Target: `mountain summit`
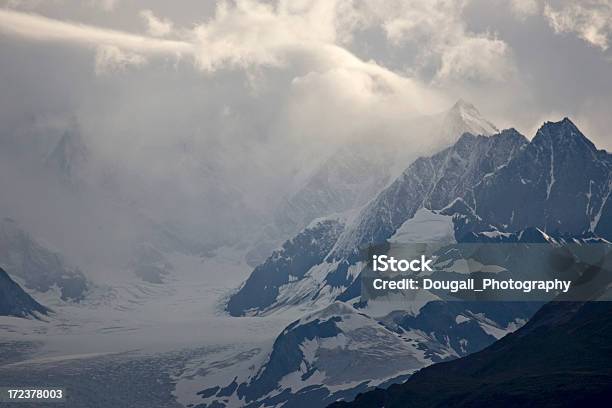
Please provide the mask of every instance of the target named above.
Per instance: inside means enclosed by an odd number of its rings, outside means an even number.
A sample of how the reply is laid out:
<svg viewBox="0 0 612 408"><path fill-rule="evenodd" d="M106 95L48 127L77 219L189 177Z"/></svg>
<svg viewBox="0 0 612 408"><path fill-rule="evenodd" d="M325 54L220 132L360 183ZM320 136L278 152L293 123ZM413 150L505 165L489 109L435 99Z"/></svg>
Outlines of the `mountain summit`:
<svg viewBox="0 0 612 408"><path fill-rule="evenodd" d="M573 149L575 153L587 151L589 155L597 152L597 148L578 128L569 118L566 117L558 122L546 122L541 126L533 140L534 144L541 145L546 145Z"/></svg>
<svg viewBox="0 0 612 408"><path fill-rule="evenodd" d="M455 142L459 136L465 133L470 133L476 135L483 135L488 136L498 133L499 129L492 123L483 117L477 108L472 104L460 98L451 108L443 114L440 124L434 128L433 136L447 144L451 144Z"/></svg>

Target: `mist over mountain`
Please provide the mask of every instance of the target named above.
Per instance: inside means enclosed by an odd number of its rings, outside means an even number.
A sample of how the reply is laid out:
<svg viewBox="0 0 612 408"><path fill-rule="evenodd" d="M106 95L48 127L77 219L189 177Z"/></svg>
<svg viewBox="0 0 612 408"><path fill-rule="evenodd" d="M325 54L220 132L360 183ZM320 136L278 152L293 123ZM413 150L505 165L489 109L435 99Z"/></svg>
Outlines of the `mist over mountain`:
<svg viewBox="0 0 612 408"><path fill-rule="evenodd" d="M459 136L465 133L470 133L474 135L485 135L487 136L499 133L499 129L492 123L481 115L480 111L471 103L463 99L459 99L449 111L439 115L438 123L430 130L431 137L441 140L441 146L436 146L439 150L456 142Z"/></svg>
<svg viewBox="0 0 612 408"><path fill-rule="evenodd" d="M65 132L46 158L46 164L51 172L55 174L61 181L71 184L76 184L85 177L86 168L90 153L82 138L78 129L73 129Z"/></svg>
<svg viewBox="0 0 612 408"><path fill-rule="evenodd" d="M411 162L419 152L420 148L405 149L411 137L390 137L383 134L372 134L364 140L345 144L333 153L318 167L314 168L302 187L291 195L275 216L281 225L288 223L298 229L318 217L359 207L366 203L403 170L405 164ZM497 133L497 128L483 117L473 105L460 99L449 110L432 117L422 118L417 126L421 126L427 140L427 148L435 150L454 144L459 136L465 133L488 136ZM406 132L417 131L416 129L406 129Z"/></svg>
<svg viewBox="0 0 612 408"><path fill-rule="evenodd" d="M249 262L255 265L264 261L272 247L278 246L283 237L288 238L306 226L314 219L331 214L340 213L363 206L402 172L406 163L410 163L419 155L442 149L454 143L460 135L467 132L476 135L491 135L497 132L497 128L481 115L474 105L460 99L449 109L436 115L415 118L397 135L390 135L382 131L375 131L363 137L348 141L337 147L331 144L330 151L324 152L322 161L314 160L314 164L303 168L289 185L290 189L274 212L274 222L267 227L266 233L257 239L258 243L248 255ZM419 134L428 142L416 145L413 142L415 134Z"/></svg>
<svg viewBox="0 0 612 408"><path fill-rule="evenodd" d="M23 230L39 239L52 243L56 251L94 280L109 281L142 272L140 266L142 247L152 247L155 251L191 254L208 254L219 248L249 246L247 261L256 266L285 240L319 217L360 207L392 180L415 155L449 142L449 133L461 128L475 132L490 132L493 126L467 103L460 100L450 109L438 115L402 119L402 132L390 127L379 132L362 132L349 139L345 134L322 144L317 137L311 141L287 141L273 147L262 141L253 141L260 145L247 153L253 157L248 163L240 159L246 152L227 138L211 136L205 141L185 130L174 140L163 140L160 145L153 133L143 140L115 141L124 148L110 156L109 145L93 137L89 128L74 118L67 121L38 118L23 127L22 134L9 134L1 139L4 175L21 174L19 184L10 177L0 178L0 186L8 198L0 206L3 214L16 220ZM270 158L282 151L281 156L294 156L294 162L283 161L273 165ZM425 132L429 142L416 145L412 141ZM240 169L244 165L255 166L246 172ZM309 160L318 156L323 160Z"/></svg>

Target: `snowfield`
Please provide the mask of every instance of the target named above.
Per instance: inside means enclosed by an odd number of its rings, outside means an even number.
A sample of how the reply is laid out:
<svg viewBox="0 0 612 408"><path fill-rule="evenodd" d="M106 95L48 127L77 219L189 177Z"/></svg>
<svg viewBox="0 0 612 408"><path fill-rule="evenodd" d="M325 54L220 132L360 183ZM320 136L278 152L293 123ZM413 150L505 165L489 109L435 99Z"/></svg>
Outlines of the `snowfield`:
<svg viewBox="0 0 612 408"><path fill-rule="evenodd" d="M149 368L164 374L166 397L148 401L163 404L153 406L178 406L174 400L183 405L201 400L196 391L223 382L231 382L238 372L245 378L251 373L249 367L258 365L267 354L276 335L297 316L289 314L277 315L265 318L229 318L223 310L225 299L246 277L251 268L242 261L243 253L224 248L210 258L172 254L167 257L175 268L164 285L147 283L135 278L107 285L95 285L84 301L77 303L60 301L56 291L32 293L36 299L49 306L54 312L48 316L40 316L40 320L0 317L1 338L3 358L0 358L0 375L4 380L14 378L17 384L34 384L37 378L63 385L76 392L80 403L90 402L94 395L84 395L80 377L71 377L70 372L95 373L102 378L112 376L115 365L125 364L126 371L131 365L154 364ZM140 371L125 372L124 382L147 374ZM129 406L121 403L122 394L118 392L112 397L117 406ZM159 392L147 389L144 394L159 397ZM145 407L148 400L145 396L141 402Z"/></svg>

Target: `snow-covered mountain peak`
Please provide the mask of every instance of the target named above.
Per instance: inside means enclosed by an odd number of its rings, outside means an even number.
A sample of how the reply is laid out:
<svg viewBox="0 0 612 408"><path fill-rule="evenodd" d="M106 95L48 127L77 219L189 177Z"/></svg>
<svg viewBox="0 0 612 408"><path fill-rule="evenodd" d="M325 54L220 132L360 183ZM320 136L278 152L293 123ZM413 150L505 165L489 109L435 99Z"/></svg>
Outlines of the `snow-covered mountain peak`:
<svg viewBox="0 0 612 408"><path fill-rule="evenodd" d="M478 112L478 111L475 106L471 103L462 98L459 98L455 103L451 109L452 110L457 110L461 111L462 110L470 110Z"/></svg>
<svg viewBox="0 0 612 408"><path fill-rule="evenodd" d="M499 132L498 128L492 123L481 115L480 111L472 104L460 98L446 114L446 119L448 124L453 124L466 127L466 131L476 134L491 135Z"/></svg>
<svg viewBox="0 0 612 408"><path fill-rule="evenodd" d="M484 118L480 112L473 104L460 98L449 110L443 113L438 126L433 129L433 138L442 142L445 146L453 144L462 134L467 133L490 136L499 132L498 128L488 120Z"/></svg>

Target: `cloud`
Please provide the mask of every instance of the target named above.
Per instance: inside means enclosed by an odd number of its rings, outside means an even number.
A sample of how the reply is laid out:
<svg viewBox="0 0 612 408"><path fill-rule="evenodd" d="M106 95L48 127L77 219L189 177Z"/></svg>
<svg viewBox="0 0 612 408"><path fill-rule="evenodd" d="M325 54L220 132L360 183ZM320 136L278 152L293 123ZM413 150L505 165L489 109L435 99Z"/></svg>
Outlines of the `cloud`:
<svg viewBox="0 0 612 408"><path fill-rule="evenodd" d="M514 67L510 61L508 47L506 43L493 37L485 36L471 36L464 39L460 42L449 48L442 54L440 67L436 74L435 78L437 81L444 82L450 79L476 80L504 81L509 78L514 71Z"/></svg>
<svg viewBox="0 0 612 408"><path fill-rule="evenodd" d="M173 24L170 20L163 18L157 18L151 10L142 10L139 14L145 21L147 25L147 31L149 35L156 37L162 37L166 36L172 32L173 28Z"/></svg>
<svg viewBox="0 0 612 408"><path fill-rule="evenodd" d="M285 112L278 114L279 127L283 127L282 133L289 138L302 133L307 129L321 139L332 138L336 140L354 136L357 123L363 124L363 129L382 125L385 119L392 121L403 121L416 115L434 113L449 102L435 90L428 89L417 79L399 74L371 60L366 61L358 57L341 44L354 27L354 22L340 16L339 10L350 5L346 0L305 2L281 1L273 6L250 0L240 0L234 3L220 2L210 19L190 29L178 29L173 32L175 40L164 39L56 20L32 14L0 10L0 31L32 40L43 41L53 40L88 47L95 50L95 73L102 76L131 68L152 67L151 59L156 56L180 55L182 63L192 62L192 66L210 78L219 78L230 73L244 74L248 84L248 90L256 99L258 94L273 94L277 101L267 101ZM316 118L326 116L333 112L335 119L322 122ZM237 102L229 97L228 106ZM352 122L356 126L345 126Z"/></svg>
<svg viewBox="0 0 612 408"><path fill-rule="evenodd" d="M612 3L608 0L591 0L580 3L576 2L567 3L559 7L554 7L547 3L544 9L544 15L548 20L549 24L556 33L573 33L583 40L590 44L603 50L608 50L610 39L612 35Z"/></svg>
<svg viewBox="0 0 612 408"><path fill-rule="evenodd" d="M118 2L118 0L90 0L90 3L94 6L98 7L105 11L113 11L115 8Z"/></svg>
<svg viewBox="0 0 612 408"><path fill-rule="evenodd" d="M289 57L299 59L299 54L310 54L312 63L334 64L342 60L353 59L346 50L341 49L336 43L336 28L334 22L336 1L294 2L281 1L275 6L250 0L238 0L234 6L227 2L220 2L212 19L206 23L197 26L194 30L194 41L200 49L196 56L199 66L206 71L213 71L222 67L281 66L287 64Z"/></svg>
<svg viewBox="0 0 612 408"><path fill-rule="evenodd" d="M464 35L464 25L461 19L461 14L466 2L462 1L457 2L442 0L427 1L423 0L395 1L383 3L368 0L362 3L361 9L363 13L374 17L371 23L382 25L388 38L396 44L407 41L420 41L424 39L432 43L438 43L448 39L452 35Z"/></svg>
<svg viewBox="0 0 612 408"><path fill-rule="evenodd" d="M282 0L272 5L250 0L239 0L235 2L219 2L214 12L204 23L194 24L190 29L178 28L169 33L174 39L164 39L48 18L38 15L0 9L0 32L16 37L43 42L53 41L71 44L95 50L95 72L99 75L126 70L130 67L144 67L137 77L150 78L151 84L145 84L128 74L116 78L117 83L130 77L129 83L122 83L122 99L129 102L116 114L116 101L111 103L104 117L121 116L104 122L108 128L101 140L108 140L108 135L143 134L149 143L155 140L164 145L176 142L162 132L163 127L143 125L158 119L157 115L138 122L146 131L139 128L129 131L120 128L133 126L133 117L151 111L164 111L164 122L170 123L169 116L176 115L175 126L191 129L179 119L189 111L200 122L203 106L212 111L222 104L234 109L252 99L251 109L232 121L241 127L239 133L249 132L253 138L286 139L301 145L303 135L308 133L311 143L331 143L354 136L358 130L397 126L416 115L436 112L447 103L437 91L427 89L419 80L397 73L374 61L360 58L350 51L345 43L357 25L359 16L351 11L351 2L346 0L302 2ZM149 76L159 67L151 63L154 56L181 55L181 73L192 81L180 88L172 75ZM209 129L209 134L226 134L232 128L225 119L217 128ZM176 102L178 89L185 104L179 107ZM165 161L157 160L133 160L134 164ZM132 109L137 113L124 118L120 114ZM196 80L192 75L192 68L202 76ZM187 99L183 94L194 91L193 99ZM209 88L194 88L194 84L207 84ZM160 96L161 88L168 94L167 99ZM89 130L101 127L84 125L83 129ZM144 149L135 148L135 154L143 154ZM168 156L171 147L163 150L163 155ZM212 88L219 89L213 99ZM110 78L103 81L110 88ZM257 123L266 118L266 124ZM251 128L262 129L255 133Z"/></svg>
<svg viewBox="0 0 612 408"><path fill-rule="evenodd" d="M434 67L434 75L429 78L437 83L467 80L482 82L500 82L508 79L515 72L509 45L490 32L473 33L468 30L461 14L467 2L418 0L381 2L368 0L354 1L345 0L302 2L279 1L276 5L264 4L250 0L240 0L233 4L220 2L213 18L195 28L196 60L202 70L209 72L228 67L246 69L258 66L286 67L289 60L311 65L309 69L319 70L346 64L356 67L382 68L370 62L360 61L349 51L354 34L373 29L381 29L392 46L399 49L408 43L416 48L417 59L409 71L418 74ZM418 80L428 80L423 74Z"/></svg>
<svg viewBox="0 0 612 408"><path fill-rule="evenodd" d="M345 125L353 119L353 123L365 123L354 118L363 118L365 122L373 119L371 113L381 111L377 106L389 108L391 115L399 111L405 116L429 113L438 109L441 97L434 91L426 89L418 79L399 74L371 60L363 60L350 51L343 41L349 41L352 31L358 26L359 15L350 9L351 3L343 0L306 2L280 1L276 6L249 0L239 0L234 5L224 2L219 3L213 17L205 23L195 27L192 41L196 49L195 60L197 67L207 73L213 73L224 70L243 70L253 74L255 87L264 82L259 74L263 70L281 70L291 77L289 89L291 93L288 110L296 109L301 115L288 114L302 119L308 117L311 122L317 122L316 116L323 117L335 111L337 122L328 120L327 124L336 123L345 128L330 130L330 126L324 126L317 132L337 138L351 134L355 127ZM397 109L390 107L399 105L403 108ZM315 104L308 101L319 100Z"/></svg>
<svg viewBox="0 0 612 408"><path fill-rule="evenodd" d="M121 31L108 29L77 23L61 21L34 14L15 11L0 8L0 33L24 38L37 41L51 41L71 43L79 45L91 46L95 48L101 45L113 46L122 50L151 55L179 55L193 51L192 44L182 41L158 39L129 33Z"/></svg>
<svg viewBox="0 0 612 408"><path fill-rule="evenodd" d="M105 45L103 46L99 46L96 52L95 61L95 74L100 75L125 70L128 66L136 67L144 65L146 63L146 59L141 55L134 53L126 52L115 46L109 45Z"/></svg>
<svg viewBox="0 0 612 408"><path fill-rule="evenodd" d="M402 1L396 0L381 2L373 0L363 0L355 3L354 20L358 22L354 24L357 30L375 27L381 27L391 45L399 48L409 44L416 52L416 61L411 70L418 73L433 69L434 73L433 78L435 82L460 80L491 81L503 81L513 72L512 67L513 63L508 45L492 33L486 32L472 32L467 28L463 14L470 1L433 0L414 0Z"/></svg>
<svg viewBox="0 0 612 408"><path fill-rule="evenodd" d="M33 9L39 6L42 2L42 0L9 0L6 2L6 6L10 8L18 8Z"/></svg>
<svg viewBox="0 0 612 408"><path fill-rule="evenodd" d="M372 61L363 61L338 43L343 35L351 31L352 23L340 17L339 10L351 4L345 0L305 2L301 3L281 1L274 6L251 0L239 0L235 3L220 2L212 18L205 23L197 25L191 30L179 30L176 34L180 39L162 39L53 19L34 14L0 9L0 32L36 41L55 41L87 46L96 50L96 73L101 74L124 69L129 66L140 67L151 56L177 55L191 58L198 69L211 74L219 70L238 69L247 71L254 79L263 68L282 68L297 78L313 73L322 73L343 70L342 78L350 83L349 75L354 75L357 81L361 81L363 76L368 76L377 87L363 88L374 94L386 88L386 93L393 92L406 96L410 94L422 103L413 105L416 112L431 109L428 93L412 79L401 76ZM146 10L142 15L150 22L149 32L156 35L169 34L171 23L164 19L159 19Z"/></svg>
<svg viewBox="0 0 612 408"><path fill-rule="evenodd" d="M158 53L179 53L192 56L200 70L211 73L219 69L257 69L261 67L286 67L297 64L303 66L305 71L323 69L345 64L364 67L373 63L362 61L349 51L354 34L370 29L381 29L392 46L400 48L409 43L416 48L416 58L409 72L420 74L433 69L435 74L429 77L437 82L467 79L477 81L502 81L513 72L511 55L507 44L490 32L473 33L468 30L461 15L468 1L420 0L379 2L372 0L333 0L297 1L279 0L273 3L265 3L253 0L236 0L235 2L219 1L212 18L189 29L176 30L170 20L157 16L150 10L141 10L140 15L146 22L149 36L145 36L55 20L31 14L0 11L0 22L5 22L3 31L40 40L52 39L115 47L124 52L143 54ZM162 40L156 37L175 35L176 40ZM476 53L477 58L471 58L465 52Z"/></svg>
<svg viewBox="0 0 612 408"><path fill-rule="evenodd" d="M539 0L511 0L510 5L511 9L515 16L521 19L539 14L540 8Z"/></svg>

